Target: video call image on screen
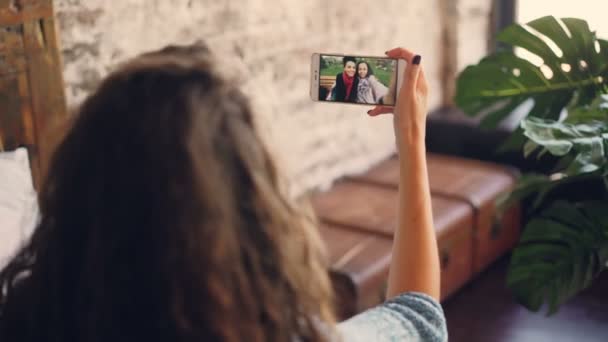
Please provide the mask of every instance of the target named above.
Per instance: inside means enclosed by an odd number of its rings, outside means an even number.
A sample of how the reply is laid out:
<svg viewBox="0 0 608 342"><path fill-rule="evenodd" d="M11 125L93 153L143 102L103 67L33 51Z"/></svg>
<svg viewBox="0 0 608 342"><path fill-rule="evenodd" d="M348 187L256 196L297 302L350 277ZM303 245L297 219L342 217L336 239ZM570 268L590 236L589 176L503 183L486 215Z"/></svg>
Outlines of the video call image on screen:
<svg viewBox="0 0 608 342"><path fill-rule="evenodd" d="M391 84L391 78L396 77L396 70L397 64L396 60L387 58L361 57L356 57L329 55L320 55L320 64L319 100L350 103L394 105L395 100L394 96L395 91L388 91ZM392 82L394 88L396 82Z"/></svg>

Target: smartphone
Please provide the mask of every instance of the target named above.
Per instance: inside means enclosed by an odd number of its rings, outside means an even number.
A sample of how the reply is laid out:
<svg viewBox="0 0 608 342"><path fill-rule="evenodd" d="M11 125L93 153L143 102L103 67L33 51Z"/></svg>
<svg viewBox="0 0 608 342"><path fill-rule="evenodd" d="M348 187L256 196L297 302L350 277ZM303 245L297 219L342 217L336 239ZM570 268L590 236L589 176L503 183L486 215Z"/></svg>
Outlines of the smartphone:
<svg viewBox="0 0 608 342"><path fill-rule="evenodd" d="M396 96L402 83L403 71L406 64L404 60L385 57L364 56L323 53L313 53L311 63L310 95L312 100L353 104L394 106L396 102Z"/></svg>

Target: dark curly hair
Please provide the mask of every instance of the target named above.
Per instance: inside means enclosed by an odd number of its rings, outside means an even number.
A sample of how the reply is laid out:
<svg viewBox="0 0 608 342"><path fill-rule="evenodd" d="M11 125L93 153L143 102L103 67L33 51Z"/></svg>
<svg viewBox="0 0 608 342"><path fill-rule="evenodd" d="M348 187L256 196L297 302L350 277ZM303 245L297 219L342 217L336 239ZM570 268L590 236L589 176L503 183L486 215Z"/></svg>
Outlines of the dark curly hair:
<svg viewBox="0 0 608 342"><path fill-rule="evenodd" d="M318 320L332 321L330 285L313 219L300 211L284 195L275 166L256 132L247 98L216 72L208 50L202 45L169 48L140 56L113 72L82 105L70 128L55 151L39 199L42 217L30 240L0 273L0 341L294 341L324 341Z"/></svg>
<svg viewBox="0 0 608 342"><path fill-rule="evenodd" d="M356 59L354 57L350 56L347 56L343 57L343 66L347 66L345 65L349 62L353 62L355 64L357 63Z"/></svg>

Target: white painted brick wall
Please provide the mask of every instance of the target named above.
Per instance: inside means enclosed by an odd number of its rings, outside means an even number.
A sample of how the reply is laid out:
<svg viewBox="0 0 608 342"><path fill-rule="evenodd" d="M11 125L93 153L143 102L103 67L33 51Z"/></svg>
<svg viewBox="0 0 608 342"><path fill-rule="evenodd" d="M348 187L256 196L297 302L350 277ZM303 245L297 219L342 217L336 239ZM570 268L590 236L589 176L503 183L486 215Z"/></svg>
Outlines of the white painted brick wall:
<svg viewBox="0 0 608 342"><path fill-rule="evenodd" d="M458 70L461 71L468 65L478 63L481 58L486 54L488 46L488 35L480 34L489 31L489 23L492 1L468 0L459 0L458 11Z"/></svg>
<svg viewBox="0 0 608 342"><path fill-rule="evenodd" d="M318 187L325 188L341 176L362 171L395 150L390 117L368 118L365 113L369 107L313 103L309 98L309 60L312 52L338 52L379 55L389 48L402 45L420 53L431 85L431 108L440 105L441 89L439 82L441 31L439 8L439 0L417 1L393 0L375 1L353 0L241 0L218 1L204 0L55 0L63 48L66 88L69 104L75 106L116 63L148 50L157 49L169 43L189 43L198 39L206 41L218 56L228 56L226 64L238 66L236 70L247 70L245 91L253 98L261 132L271 147L295 194Z"/></svg>

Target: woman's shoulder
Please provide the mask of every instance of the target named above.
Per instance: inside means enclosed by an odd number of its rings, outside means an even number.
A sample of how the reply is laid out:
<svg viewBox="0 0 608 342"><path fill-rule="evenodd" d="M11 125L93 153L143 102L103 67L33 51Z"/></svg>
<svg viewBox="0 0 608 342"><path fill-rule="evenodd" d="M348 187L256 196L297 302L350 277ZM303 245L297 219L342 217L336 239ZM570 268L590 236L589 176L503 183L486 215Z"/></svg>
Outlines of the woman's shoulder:
<svg viewBox="0 0 608 342"><path fill-rule="evenodd" d="M368 310L338 325L338 330L345 341L409 341L413 342L422 341L436 342L447 341L447 329L444 314L440 304L430 296L420 293L410 292L395 297L378 306Z"/></svg>
<svg viewBox="0 0 608 342"><path fill-rule="evenodd" d="M367 78L371 81L369 82L376 83L381 83L379 79L374 75L371 75Z"/></svg>

